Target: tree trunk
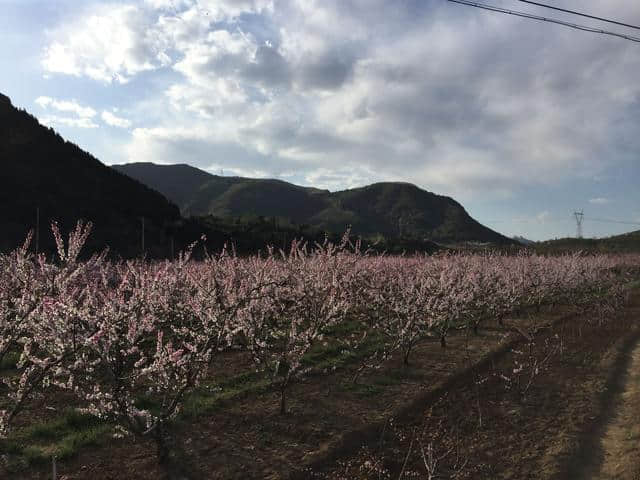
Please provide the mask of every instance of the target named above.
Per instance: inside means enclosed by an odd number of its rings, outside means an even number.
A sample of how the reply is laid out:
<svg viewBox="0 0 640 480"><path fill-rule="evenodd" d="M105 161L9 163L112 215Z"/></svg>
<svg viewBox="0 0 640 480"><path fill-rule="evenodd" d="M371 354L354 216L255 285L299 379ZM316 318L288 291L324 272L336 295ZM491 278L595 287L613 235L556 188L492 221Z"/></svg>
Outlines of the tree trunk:
<svg viewBox="0 0 640 480"><path fill-rule="evenodd" d="M409 365L409 356L411 352L411 347L408 347L405 351L403 362L404 365L407 366Z"/></svg>
<svg viewBox="0 0 640 480"><path fill-rule="evenodd" d="M282 415L286 414L286 386L285 386L281 388L280 408L280 414Z"/></svg>
<svg viewBox="0 0 640 480"><path fill-rule="evenodd" d="M356 384L362 372L365 370L366 366L365 364L361 364L356 371L356 372L352 378L352 383L355 384Z"/></svg>
<svg viewBox="0 0 640 480"><path fill-rule="evenodd" d="M164 427L162 424L158 426L156 431L153 436L154 440L156 444L157 454L159 464L166 467L169 463L170 451L166 436L164 431Z"/></svg>
<svg viewBox="0 0 640 480"><path fill-rule="evenodd" d="M440 339L440 343L442 348L446 348L446 338L443 334Z"/></svg>

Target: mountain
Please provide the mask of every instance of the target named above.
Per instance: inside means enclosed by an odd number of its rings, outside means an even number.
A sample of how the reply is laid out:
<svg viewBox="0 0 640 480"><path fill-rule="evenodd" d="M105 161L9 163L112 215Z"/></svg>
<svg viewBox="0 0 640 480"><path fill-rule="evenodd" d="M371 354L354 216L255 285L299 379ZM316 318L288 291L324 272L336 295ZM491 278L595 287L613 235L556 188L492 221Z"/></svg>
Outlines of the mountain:
<svg viewBox="0 0 640 480"><path fill-rule="evenodd" d="M123 256L134 256L141 251L142 221L144 217L145 245L148 254L160 254L167 249L168 241L166 229L180 219L179 209L158 192L135 180L108 167L74 144L66 141L52 129L41 125L35 117L14 107L8 97L0 94L0 233L0 251L6 251L22 243L28 231L36 227L36 213L39 209L39 246L41 250L54 250L49 225L52 220L57 220L64 232L73 227L77 219L90 220L94 225L87 247L94 251L108 246Z"/></svg>
<svg viewBox="0 0 640 480"><path fill-rule="evenodd" d="M163 192L165 196L177 205L181 205L188 201L195 191L202 185L208 181L211 176L209 173L203 171L185 164L173 165L168 166L164 165L155 165L151 163L132 163L126 165L126 172L119 164L112 167L129 177L133 178L159 192ZM156 168L148 168L153 165Z"/></svg>
<svg viewBox="0 0 640 480"><path fill-rule="evenodd" d="M598 239L584 238L580 239L576 238L564 238L538 242L535 247L537 251L544 253L560 253L572 251L597 252L606 253L640 253L640 230L622 234Z"/></svg>
<svg viewBox="0 0 640 480"><path fill-rule="evenodd" d="M482 225L469 216L463 207L453 199L426 191L408 183L378 183L359 188L336 192L294 185L280 180L216 176L187 165L156 165L152 163L131 163L112 167L159 191L178 204L183 215L229 217L270 217L335 233L342 232L351 225L352 232L371 238L411 238L453 244L468 242L513 245L517 243Z"/></svg>
<svg viewBox="0 0 640 480"><path fill-rule="evenodd" d="M536 242L532 240L526 238L522 236L513 236L512 239L521 244L525 246L532 246L536 244Z"/></svg>
<svg viewBox="0 0 640 480"><path fill-rule="evenodd" d="M280 180L216 176L185 164L171 165L156 165L152 163L133 163L121 165L113 165L113 168L137 180L162 193L179 206L183 215L191 216L213 215L219 217L227 217L254 216L286 218L296 223L309 223L306 221L325 207L326 200L322 194L329 194L329 191L297 186Z"/></svg>

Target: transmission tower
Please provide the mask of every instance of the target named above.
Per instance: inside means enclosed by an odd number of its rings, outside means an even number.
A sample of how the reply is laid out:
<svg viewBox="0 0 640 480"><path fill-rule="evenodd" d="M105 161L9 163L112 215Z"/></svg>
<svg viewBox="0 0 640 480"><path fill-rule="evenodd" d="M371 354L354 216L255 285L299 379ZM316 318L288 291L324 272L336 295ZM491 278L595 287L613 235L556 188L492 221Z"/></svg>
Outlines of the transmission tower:
<svg viewBox="0 0 640 480"><path fill-rule="evenodd" d="M584 215L583 210L579 211L575 211L573 214L576 220L577 228L577 238L583 238L582 225Z"/></svg>

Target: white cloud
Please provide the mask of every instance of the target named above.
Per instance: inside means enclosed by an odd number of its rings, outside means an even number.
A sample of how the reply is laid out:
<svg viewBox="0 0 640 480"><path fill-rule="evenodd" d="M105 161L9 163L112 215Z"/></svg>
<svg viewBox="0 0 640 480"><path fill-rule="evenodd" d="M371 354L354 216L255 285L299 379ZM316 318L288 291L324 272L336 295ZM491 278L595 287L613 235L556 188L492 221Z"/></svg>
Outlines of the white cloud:
<svg viewBox="0 0 640 480"><path fill-rule="evenodd" d="M597 205L602 205L610 203L610 199L603 197L596 197L598 198L593 198L589 199L589 203Z"/></svg>
<svg viewBox="0 0 640 480"><path fill-rule="evenodd" d="M52 32L43 64L47 71L92 78L102 82L125 82L141 72L171 66L171 74L157 83L163 90L149 93L157 116L146 121L147 129L136 129L127 148L131 160L190 161L201 166L218 165L226 170L264 172L275 175L296 171L299 178L341 188L374 179L406 179L440 193L468 196L480 191L503 197L525 185L553 185L575 178L576 172L585 178L603 177L623 144L628 152L640 147L635 135L640 84L627 80L640 74L640 50L629 42L442 3L369 1L147 0L139 5L107 4ZM610 0L624 18L640 18L640 4ZM610 1L593 5L614 9Z"/></svg>
<svg viewBox="0 0 640 480"><path fill-rule="evenodd" d="M274 5L274 0L200 0L194 3L194 8L202 15L209 17L216 22L234 19L244 13L249 13L254 14L264 12L269 12L273 11Z"/></svg>
<svg viewBox="0 0 640 480"><path fill-rule="evenodd" d="M64 125L77 128L89 129L98 128L98 125L91 120L91 118L79 118L63 117L55 115L48 115L39 119L40 123L47 126Z"/></svg>
<svg viewBox="0 0 640 480"><path fill-rule="evenodd" d="M38 119L42 124L47 126L64 125L77 128L89 129L98 128L98 126L93 120L97 113L93 108L79 104L76 100L60 100L45 96L40 96L33 101L44 110L55 110L62 113L75 115L74 117L52 114L48 114Z"/></svg>
<svg viewBox="0 0 640 480"><path fill-rule="evenodd" d="M133 75L168 64L170 60L166 52L163 40L154 27L154 19L141 9L131 5L106 5L99 7L94 6L91 14L86 12L75 21L68 22L50 34L51 44L45 49L42 65L46 72L78 76L84 76L107 83L113 82L126 83Z"/></svg>
<svg viewBox="0 0 640 480"><path fill-rule="evenodd" d="M100 114L102 119L107 125L120 128L129 128L132 123L130 120L120 117L108 111L104 111Z"/></svg>
<svg viewBox="0 0 640 480"><path fill-rule="evenodd" d="M155 9L163 9L168 10L175 11L183 7L191 5L191 0L144 0L144 3Z"/></svg>
<svg viewBox="0 0 640 480"><path fill-rule="evenodd" d="M38 97L34 102L44 109L46 109L50 107L56 110L63 112L73 113L82 118L91 118L95 116L96 112L93 108L80 105L76 100L58 100L45 96Z"/></svg>

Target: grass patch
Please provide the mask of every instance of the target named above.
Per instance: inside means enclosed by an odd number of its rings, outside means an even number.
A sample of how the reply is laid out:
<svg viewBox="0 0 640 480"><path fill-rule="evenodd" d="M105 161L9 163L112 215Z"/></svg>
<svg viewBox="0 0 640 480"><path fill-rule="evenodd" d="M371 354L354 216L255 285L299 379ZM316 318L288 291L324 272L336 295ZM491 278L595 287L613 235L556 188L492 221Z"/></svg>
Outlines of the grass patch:
<svg viewBox="0 0 640 480"><path fill-rule="evenodd" d="M20 358L20 354L18 352L8 351L0 363L0 371L7 370L15 370L18 362Z"/></svg>
<svg viewBox="0 0 640 480"><path fill-rule="evenodd" d="M373 384L382 387L386 387L394 385L399 384L401 379L399 377L390 375L382 375L378 377L375 377L371 380Z"/></svg>
<svg viewBox="0 0 640 480"><path fill-rule="evenodd" d="M100 445L106 442L113 430L113 426L89 415L79 413L74 410L66 410L59 418L27 427L18 431L0 443L0 450L9 456L8 470L14 472L33 466L43 465L51 461L53 456L63 460L73 457L84 447Z"/></svg>
<svg viewBox="0 0 640 480"><path fill-rule="evenodd" d="M384 387L382 386L371 383L361 383L345 382L340 385L340 389L344 392L348 392L362 397L369 397L377 395L384 391Z"/></svg>
<svg viewBox="0 0 640 480"><path fill-rule="evenodd" d="M636 279L638 280L631 281L628 285L630 289L636 289L640 288L640 279Z"/></svg>
<svg viewBox="0 0 640 480"><path fill-rule="evenodd" d="M87 430L82 430L66 436L57 445L56 456L60 459L65 459L73 456L82 448L88 446L96 446L105 442L109 434L113 432L113 427L107 424L103 424L92 427Z"/></svg>
<svg viewBox="0 0 640 480"><path fill-rule="evenodd" d="M335 325L327 329L326 334L332 337L342 337L346 336L350 334L357 333L362 331L363 326L362 322L354 320L346 320Z"/></svg>
<svg viewBox="0 0 640 480"><path fill-rule="evenodd" d="M61 416L55 419L28 427L18 432L17 437L22 440L36 442L54 440L81 431L85 429L94 427L101 423L100 420L93 416L80 413L75 410L68 409L64 411Z"/></svg>
<svg viewBox="0 0 640 480"><path fill-rule="evenodd" d="M226 402L249 394L258 393L268 390L271 382L263 373L251 371L240 374L220 382L203 382L197 390L187 397L180 415L180 420L191 419L195 418L204 413L213 412Z"/></svg>
<svg viewBox="0 0 640 480"><path fill-rule="evenodd" d="M27 427L16 432L15 437L20 440L34 442L52 440L76 432L85 428L97 425L100 421L96 418L90 415L80 413L71 409L63 411L61 416L55 419L45 422Z"/></svg>
<svg viewBox="0 0 640 480"><path fill-rule="evenodd" d="M373 396L383 392L389 387L402 383L403 380L414 379L418 380L422 378L422 373L418 370L408 367L398 368L387 373L367 378L365 382L343 382L340 388L345 392L350 392L363 397Z"/></svg>

